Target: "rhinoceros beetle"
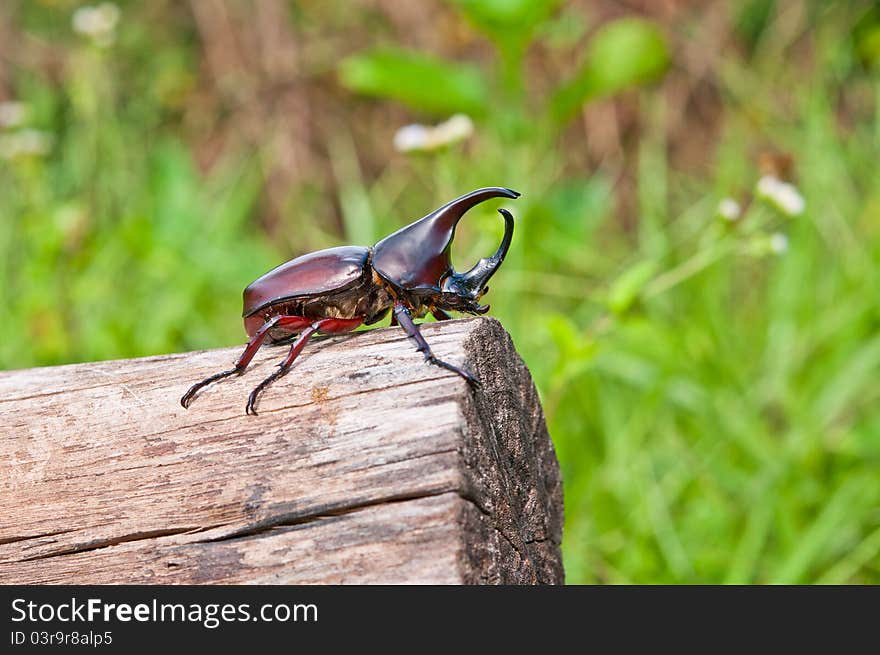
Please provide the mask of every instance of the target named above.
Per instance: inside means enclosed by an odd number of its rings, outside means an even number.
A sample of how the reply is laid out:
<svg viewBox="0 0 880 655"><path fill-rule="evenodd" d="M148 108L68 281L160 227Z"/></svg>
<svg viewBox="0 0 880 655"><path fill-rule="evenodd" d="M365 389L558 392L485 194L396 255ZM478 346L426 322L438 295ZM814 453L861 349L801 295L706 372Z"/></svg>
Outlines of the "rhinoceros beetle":
<svg viewBox="0 0 880 655"><path fill-rule="evenodd" d="M187 409L200 389L220 379L243 373L262 344L292 341L289 352L276 370L252 390L246 406L246 413L256 415L257 398L272 383L286 374L310 338L316 333L333 334L348 332L363 324L372 325L392 312L391 325L399 324L430 363L454 372L476 388L480 384L471 373L437 358L413 321L430 313L439 321L451 318L447 310L478 315L488 311L489 307L478 302L488 290L487 282L500 266L510 246L514 224L513 216L506 209L498 209L505 221L504 235L497 251L492 257L482 259L465 273L456 272L451 265L450 248L457 224L468 209L493 197L517 198L520 194L508 188L490 187L476 190L452 201L376 243L373 247L347 246L331 248L303 255L276 267L249 285L243 292L243 313L245 330L250 339L233 368L210 376L190 388L179 401Z"/></svg>

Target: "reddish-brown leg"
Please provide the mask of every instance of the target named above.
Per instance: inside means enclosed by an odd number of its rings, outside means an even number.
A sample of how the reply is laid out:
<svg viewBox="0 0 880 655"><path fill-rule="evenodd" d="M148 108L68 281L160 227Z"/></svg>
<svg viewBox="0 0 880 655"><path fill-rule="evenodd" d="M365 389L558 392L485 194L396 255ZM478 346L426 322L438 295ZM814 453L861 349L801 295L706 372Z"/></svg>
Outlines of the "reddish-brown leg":
<svg viewBox="0 0 880 655"><path fill-rule="evenodd" d="M299 355L313 334L317 333L330 334L344 333L353 330L363 322L363 318L345 319L328 318L316 321L304 329L293 343L287 356L279 365L279 369L264 380L251 392L246 407L246 413L256 415L256 404L260 394L275 381L287 374L295 360Z"/></svg>
<svg viewBox="0 0 880 655"><path fill-rule="evenodd" d="M233 368L213 375L192 386L182 397L180 401L183 408L188 408L194 399L198 391L211 383L230 376L243 373L254 356L265 340L270 330L277 327L295 331L312 323L312 319L297 316L277 315L267 320L254 334L249 341L244 351L235 363Z"/></svg>
<svg viewBox="0 0 880 655"><path fill-rule="evenodd" d="M430 311L437 321L451 320L452 316L446 312L438 308L435 308Z"/></svg>

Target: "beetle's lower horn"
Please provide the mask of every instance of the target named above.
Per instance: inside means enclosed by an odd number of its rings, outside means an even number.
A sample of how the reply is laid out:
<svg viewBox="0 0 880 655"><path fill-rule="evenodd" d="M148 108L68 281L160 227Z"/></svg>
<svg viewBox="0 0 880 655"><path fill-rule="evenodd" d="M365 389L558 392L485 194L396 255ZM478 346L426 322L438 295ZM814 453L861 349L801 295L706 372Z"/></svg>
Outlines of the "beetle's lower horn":
<svg viewBox="0 0 880 655"><path fill-rule="evenodd" d="M507 209L500 208L499 212L503 216L505 223L504 235L497 251L492 257L480 259L474 267L463 273L454 272L443 282L443 291L475 299L481 295L489 280L501 265L509 249L511 243L514 225L514 218Z"/></svg>

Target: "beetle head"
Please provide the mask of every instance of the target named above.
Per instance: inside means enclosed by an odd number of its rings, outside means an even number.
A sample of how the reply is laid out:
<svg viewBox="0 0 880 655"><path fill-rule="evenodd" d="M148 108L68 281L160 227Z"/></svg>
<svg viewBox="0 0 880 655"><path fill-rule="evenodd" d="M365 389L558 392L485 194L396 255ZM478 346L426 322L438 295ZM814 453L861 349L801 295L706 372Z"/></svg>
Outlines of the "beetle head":
<svg viewBox="0 0 880 655"><path fill-rule="evenodd" d="M483 201L495 197L517 198L520 194L510 189L501 187L490 187L477 190L452 201L382 240L373 247L373 267L381 277L399 289L419 296L432 297L446 308L471 313L484 313L489 308L478 304L478 300L487 290L486 284L501 264L510 246L514 222L512 215L504 209L499 209L505 221L505 232L498 250L492 257L481 259L474 267L463 273L456 272L451 266L450 249L456 227L466 211Z"/></svg>
<svg viewBox="0 0 880 655"><path fill-rule="evenodd" d="M445 303L449 308L481 314L487 312L490 307L477 304L480 297L488 291L487 282L500 266L510 246L515 221L509 211L502 208L498 210L504 218L505 224L504 235L496 253L491 258L482 258L470 269L462 274L453 270L442 282L441 289Z"/></svg>

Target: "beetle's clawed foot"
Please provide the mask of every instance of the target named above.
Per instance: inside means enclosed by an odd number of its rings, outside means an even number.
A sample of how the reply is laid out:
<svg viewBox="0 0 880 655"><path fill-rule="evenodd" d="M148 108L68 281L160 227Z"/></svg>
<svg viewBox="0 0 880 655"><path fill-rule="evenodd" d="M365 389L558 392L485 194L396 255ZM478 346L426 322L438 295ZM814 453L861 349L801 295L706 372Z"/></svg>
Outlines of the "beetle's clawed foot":
<svg viewBox="0 0 880 655"><path fill-rule="evenodd" d="M477 379L469 374L465 373L463 377L472 389L477 390L482 389L482 383Z"/></svg>
<svg viewBox="0 0 880 655"><path fill-rule="evenodd" d="M246 414L250 415L257 416L256 405L258 394L257 388L250 393L246 406Z"/></svg>
<svg viewBox="0 0 880 655"><path fill-rule="evenodd" d="M273 373L260 383L250 394L246 406L246 414L257 416L256 406L259 397L265 389L275 381L286 374L290 370L290 366L286 366L281 362L277 371Z"/></svg>
<svg viewBox="0 0 880 655"><path fill-rule="evenodd" d="M215 374L195 384L181 397L180 402L183 408L187 409L196 397L198 391L216 381L236 374L240 374L245 369L236 367L232 369Z"/></svg>
<svg viewBox="0 0 880 655"><path fill-rule="evenodd" d="M480 389L482 385L474 376L465 370L455 366L437 358L433 355L430 355L425 358L430 363L455 373L464 379L472 389Z"/></svg>

